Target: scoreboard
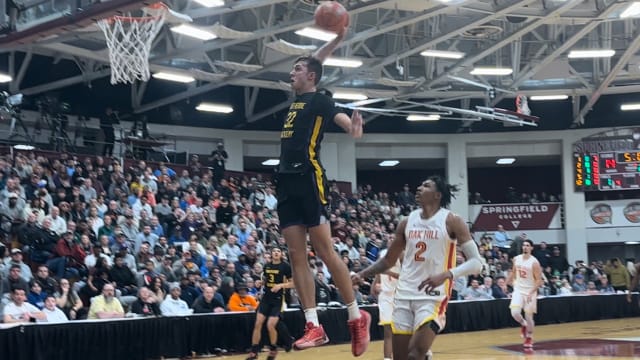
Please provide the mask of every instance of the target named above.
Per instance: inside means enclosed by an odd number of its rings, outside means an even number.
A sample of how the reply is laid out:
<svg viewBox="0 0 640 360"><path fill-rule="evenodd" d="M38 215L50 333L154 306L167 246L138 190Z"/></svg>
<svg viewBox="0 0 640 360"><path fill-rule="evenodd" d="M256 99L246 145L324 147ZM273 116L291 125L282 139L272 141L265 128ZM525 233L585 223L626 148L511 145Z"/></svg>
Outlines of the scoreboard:
<svg viewBox="0 0 640 360"><path fill-rule="evenodd" d="M640 189L640 151L627 151L623 152L615 151L606 152L588 153L589 152L574 153L574 172L575 176L574 181L576 191L597 191L620 190Z"/></svg>

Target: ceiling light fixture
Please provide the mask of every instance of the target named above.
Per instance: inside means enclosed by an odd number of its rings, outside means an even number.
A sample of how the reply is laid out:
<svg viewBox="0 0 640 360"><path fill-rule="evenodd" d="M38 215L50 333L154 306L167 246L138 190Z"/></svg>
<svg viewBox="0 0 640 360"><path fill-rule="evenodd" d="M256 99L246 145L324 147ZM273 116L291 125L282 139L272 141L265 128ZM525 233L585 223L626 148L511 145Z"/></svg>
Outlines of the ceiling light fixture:
<svg viewBox="0 0 640 360"><path fill-rule="evenodd" d="M577 59L580 58L603 58L610 57L614 56L616 50L606 49L600 50L572 50L568 55L569 58Z"/></svg>
<svg viewBox="0 0 640 360"><path fill-rule="evenodd" d="M337 58L328 58L324 61L323 65L328 66L338 67L357 68L363 65L363 61L355 59Z"/></svg>
<svg viewBox="0 0 640 360"><path fill-rule="evenodd" d="M476 67L469 73L472 75L485 75L504 76L512 74L513 70L511 68L493 67Z"/></svg>
<svg viewBox="0 0 640 360"><path fill-rule="evenodd" d="M195 81L195 78L191 77L191 76L165 72L157 72L151 76L157 79L158 79L171 81L183 83L189 83Z"/></svg>
<svg viewBox="0 0 640 360"><path fill-rule="evenodd" d="M530 96L529 100L536 101L555 100L564 100L568 99L568 95L558 94L554 95L536 95Z"/></svg>
<svg viewBox="0 0 640 360"><path fill-rule="evenodd" d="M205 30L186 24L180 24L182 25L175 26L171 28L171 31L177 33L195 38L206 41L216 39L218 36L209 31Z"/></svg>
<svg viewBox="0 0 640 360"><path fill-rule="evenodd" d="M4 83L11 82L13 80L11 76L6 74L0 73L0 83Z"/></svg>
<svg viewBox="0 0 640 360"><path fill-rule="evenodd" d="M496 161L496 164L501 165L508 165L512 164L517 160L514 158L501 158Z"/></svg>
<svg viewBox="0 0 640 360"><path fill-rule="evenodd" d="M623 111L631 111L640 110L640 103L626 103L628 104L623 104L620 106L620 110Z"/></svg>
<svg viewBox="0 0 640 360"><path fill-rule="evenodd" d="M270 159L263 161L261 164L265 166L274 166L279 165L280 161L279 159Z"/></svg>
<svg viewBox="0 0 640 360"><path fill-rule="evenodd" d="M466 53L450 51L432 50L427 50L422 52L421 51L420 55L426 57L433 57L451 59L460 59L464 57Z"/></svg>
<svg viewBox="0 0 640 360"><path fill-rule="evenodd" d="M295 31L296 34L300 36L311 38L324 41L330 41L337 37L337 34L322 30L317 28L311 27L306 27L299 30Z"/></svg>
<svg viewBox="0 0 640 360"><path fill-rule="evenodd" d="M640 241L625 241L624 244L627 245L636 245L640 244Z"/></svg>
<svg viewBox="0 0 640 360"><path fill-rule="evenodd" d="M379 163L378 166L383 167L391 167L395 166L399 164L399 161L397 160L386 160Z"/></svg>
<svg viewBox="0 0 640 360"><path fill-rule="evenodd" d="M225 4L226 3L222 0L193 0L197 3L203 6L208 8L224 6Z"/></svg>
<svg viewBox="0 0 640 360"><path fill-rule="evenodd" d="M335 99L349 100L358 101L367 100L368 96L362 93L350 92L335 92L332 97Z"/></svg>
<svg viewBox="0 0 640 360"><path fill-rule="evenodd" d="M206 112L225 113L225 114L233 112L233 107L232 107L228 105L221 104L207 103L204 102L199 104L196 108L196 110Z"/></svg>
<svg viewBox="0 0 640 360"><path fill-rule="evenodd" d="M634 2L626 8L620 15L620 18L625 18L636 17L640 16L640 2Z"/></svg>
<svg viewBox="0 0 640 360"><path fill-rule="evenodd" d="M407 120L410 121L435 121L440 120L440 115L438 114L420 115L416 114L412 114L407 116Z"/></svg>

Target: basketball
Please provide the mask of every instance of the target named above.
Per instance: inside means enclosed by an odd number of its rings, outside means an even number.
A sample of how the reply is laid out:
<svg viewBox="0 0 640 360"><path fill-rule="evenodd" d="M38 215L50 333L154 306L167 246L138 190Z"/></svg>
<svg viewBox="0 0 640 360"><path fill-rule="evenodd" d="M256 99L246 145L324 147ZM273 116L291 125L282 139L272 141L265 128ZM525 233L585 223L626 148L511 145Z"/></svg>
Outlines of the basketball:
<svg viewBox="0 0 640 360"><path fill-rule="evenodd" d="M320 4L316 9L314 14L314 18L316 26L324 30L336 33L340 32L345 27L349 25L349 15L346 9L339 3L335 1L327 1Z"/></svg>

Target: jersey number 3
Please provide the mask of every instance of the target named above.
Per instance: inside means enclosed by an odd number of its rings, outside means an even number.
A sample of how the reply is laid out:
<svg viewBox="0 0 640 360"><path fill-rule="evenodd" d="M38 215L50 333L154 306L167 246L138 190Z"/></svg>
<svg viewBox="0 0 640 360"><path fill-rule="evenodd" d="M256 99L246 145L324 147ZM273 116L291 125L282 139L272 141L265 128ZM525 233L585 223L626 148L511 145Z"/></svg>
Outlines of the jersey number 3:
<svg viewBox="0 0 640 360"><path fill-rule="evenodd" d="M414 261L419 262L425 261L425 259L422 255L427 249L427 244L423 241L421 241L416 243L416 249L418 249L415 254L414 257Z"/></svg>

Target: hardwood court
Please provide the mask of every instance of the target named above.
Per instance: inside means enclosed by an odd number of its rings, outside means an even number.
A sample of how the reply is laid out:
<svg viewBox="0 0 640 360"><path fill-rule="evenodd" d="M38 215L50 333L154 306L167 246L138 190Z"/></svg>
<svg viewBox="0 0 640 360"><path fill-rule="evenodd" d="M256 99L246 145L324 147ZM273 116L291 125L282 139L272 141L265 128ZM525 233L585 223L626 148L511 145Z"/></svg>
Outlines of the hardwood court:
<svg viewBox="0 0 640 360"><path fill-rule="evenodd" d="M540 359L551 360L582 359L617 360L640 359L640 318L626 318L625 319L579 322L556 325L549 325L536 327L534 352L527 354L523 353L518 328L447 334L438 337L434 346L434 360L472 359L477 360L536 360ZM289 353L279 352L278 359L285 360L301 359L308 360L330 360L354 359L350 352L350 344L328 346ZM368 360L382 360L382 341L371 342L368 352L357 359ZM230 360L245 360L246 354L223 357ZM261 352L259 359L266 359L267 352Z"/></svg>

